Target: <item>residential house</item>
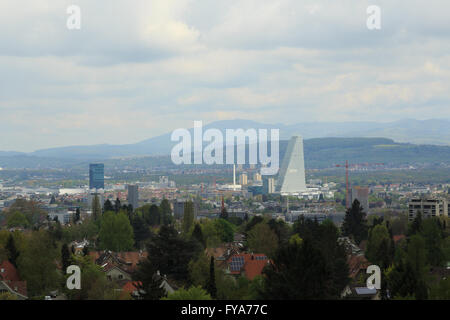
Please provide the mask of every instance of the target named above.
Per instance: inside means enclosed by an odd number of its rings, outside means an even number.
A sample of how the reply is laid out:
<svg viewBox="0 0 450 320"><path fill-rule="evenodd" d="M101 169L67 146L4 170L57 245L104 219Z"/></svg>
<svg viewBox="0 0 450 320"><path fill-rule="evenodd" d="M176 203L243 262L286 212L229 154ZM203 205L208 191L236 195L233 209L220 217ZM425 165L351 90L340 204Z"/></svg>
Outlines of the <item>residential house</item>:
<svg viewBox="0 0 450 320"><path fill-rule="evenodd" d="M132 275L136 269L137 265L141 260L146 258L148 254L145 252L140 251L138 252L119 252L117 253L109 251L97 252L99 251L88 252L89 254L94 260L96 264L100 266L106 274L107 278L112 281L120 281L124 280L131 281L132 279Z"/></svg>
<svg viewBox="0 0 450 320"><path fill-rule="evenodd" d="M257 276L262 274L264 267L271 263L271 262L265 254L240 253L242 254L235 254L229 257L227 261L227 273L231 275L238 276L243 275L249 280L253 280Z"/></svg>
<svg viewBox="0 0 450 320"><path fill-rule="evenodd" d="M20 300L24 300L28 299L27 294L27 286L26 281L21 281L16 268L15 269L14 265L7 260L0 263L0 293L8 292L16 296Z"/></svg>

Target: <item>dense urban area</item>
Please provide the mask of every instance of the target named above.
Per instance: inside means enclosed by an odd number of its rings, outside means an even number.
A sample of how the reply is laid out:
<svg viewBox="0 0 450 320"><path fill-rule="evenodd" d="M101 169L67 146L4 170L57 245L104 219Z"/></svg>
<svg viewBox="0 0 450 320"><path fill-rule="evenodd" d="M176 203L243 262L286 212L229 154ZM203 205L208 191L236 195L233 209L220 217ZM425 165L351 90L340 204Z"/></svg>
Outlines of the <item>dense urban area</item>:
<svg viewBox="0 0 450 320"><path fill-rule="evenodd" d="M321 169L304 168L302 144L300 157L288 153L279 176L262 176L258 165L240 165L173 167L156 166L146 169L109 167L103 163L93 163L83 168L65 169L0 169L0 299L92 300L167 299L184 300L221 299L450 299L450 229L448 217L450 185L448 167L395 166L381 163L345 163ZM67 267L74 264L81 268L81 290L67 289ZM380 289L366 287L368 265L378 265L382 272ZM300 142L292 138L293 148Z"/></svg>

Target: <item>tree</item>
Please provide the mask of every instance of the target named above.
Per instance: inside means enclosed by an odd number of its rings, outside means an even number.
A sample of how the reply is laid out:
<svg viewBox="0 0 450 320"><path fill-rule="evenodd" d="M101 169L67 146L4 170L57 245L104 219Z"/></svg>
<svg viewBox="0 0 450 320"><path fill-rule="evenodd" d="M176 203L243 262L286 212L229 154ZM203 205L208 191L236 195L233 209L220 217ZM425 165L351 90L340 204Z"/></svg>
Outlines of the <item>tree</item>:
<svg viewBox="0 0 450 320"><path fill-rule="evenodd" d="M406 265L402 260L397 262L394 266L389 268L386 273L387 280L387 284L390 294L391 298L398 299L404 297L414 297L417 285L417 283L414 272L410 264L406 263Z"/></svg>
<svg viewBox="0 0 450 320"><path fill-rule="evenodd" d="M54 248L51 237L44 231L37 231L32 233L31 238L25 250L20 256L18 260L18 268L21 276L27 283L28 292L31 297L45 294L57 288L59 284L59 277L56 268L55 262L57 258L57 252Z"/></svg>
<svg viewBox="0 0 450 320"><path fill-rule="evenodd" d="M413 297L417 299L426 299L428 295L428 289L426 283L426 278L428 270L426 263L426 254L425 241L421 235L417 234L411 237L407 246L405 255L401 255L402 258L397 260L393 267L388 269L386 273L387 277L387 285L392 297L396 298Z"/></svg>
<svg viewBox="0 0 450 320"><path fill-rule="evenodd" d="M216 219L214 222L215 227L221 237L222 242L231 242L234 240L235 226L226 220L222 219Z"/></svg>
<svg viewBox="0 0 450 320"><path fill-rule="evenodd" d="M101 267L95 264L90 256L74 257L74 264L80 267L81 271L81 290L70 290L65 287L64 291L67 297L71 300L117 300L119 297L117 289L119 289L112 281L107 280L106 276ZM65 278L71 276L64 273Z"/></svg>
<svg viewBox="0 0 450 320"><path fill-rule="evenodd" d="M185 289L180 289L168 295L167 298L162 298L162 300L212 300L211 296L203 289L199 286L197 287L192 287L187 290Z"/></svg>
<svg viewBox="0 0 450 320"><path fill-rule="evenodd" d="M141 216L137 215L133 217L132 222L132 226L134 234L135 243L135 247L138 248L142 248L144 242L148 240L151 236L151 233L149 228L147 224Z"/></svg>
<svg viewBox="0 0 450 320"><path fill-rule="evenodd" d="M188 267L189 273L190 284L196 286L200 286L206 289L208 284L209 279L210 265L209 257L205 252L201 252L196 259L192 259L189 263Z"/></svg>
<svg viewBox="0 0 450 320"><path fill-rule="evenodd" d="M80 208L76 208L76 210L74 218L74 222L77 223L79 220L80 222Z"/></svg>
<svg viewBox="0 0 450 320"><path fill-rule="evenodd" d="M201 247L197 240L189 239L185 239L179 235L177 231L171 226L161 226L159 233L151 237L150 241L146 245L149 257L151 257L153 265L163 274L172 276L174 280L185 281L189 278L189 273L188 266L190 261L200 253Z"/></svg>
<svg viewBox="0 0 450 320"><path fill-rule="evenodd" d="M189 233L194 223L194 206L192 201L189 201L184 204L184 212L182 224L182 229L185 234Z"/></svg>
<svg viewBox="0 0 450 320"><path fill-rule="evenodd" d="M158 300L167 295L162 285L163 279L158 273L159 271L156 265L152 263L151 258L149 257L138 264L136 272L133 274L133 278L137 283L136 288L141 291L140 295L146 300Z"/></svg>
<svg viewBox="0 0 450 320"><path fill-rule="evenodd" d="M38 203L33 201L29 201L25 199L16 199L9 209L9 213L7 216L8 219L9 214L14 214L15 212L19 212L25 216L28 221L29 226L34 226L39 224L48 214L45 210L41 209Z"/></svg>
<svg viewBox="0 0 450 320"><path fill-rule="evenodd" d="M169 225L173 223L173 219L172 212L169 201L168 200L164 198L161 203L160 206L161 216L161 223L165 225Z"/></svg>
<svg viewBox="0 0 450 320"><path fill-rule="evenodd" d="M274 254L278 246L278 239L276 235L266 223L260 223L253 228L248 234L247 239L249 248L256 253L263 253L270 257Z"/></svg>
<svg viewBox="0 0 450 320"><path fill-rule="evenodd" d="M121 209L121 203L119 198L117 196L114 206L114 210L116 213L120 213L119 212Z"/></svg>
<svg viewBox="0 0 450 320"><path fill-rule="evenodd" d="M437 283L430 287L430 293L429 298L435 300L450 300L450 277L442 279Z"/></svg>
<svg viewBox="0 0 450 320"><path fill-rule="evenodd" d="M217 297L217 291L215 279L215 272L214 257L211 257L210 260L210 268L209 275L210 275L207 287L208 294L209 293L213 299Z"/></svg>
<svg viewBox="0 0 450 320"><path fill-rule="evenodd" d="M245 233L247 234L253 227L259 223L263 222L264 220L264 218L260 216L254 216L247 224L245 228Z"/></svg>
<svg viewBox="0 0 450 320"><path fill-rule="evenodd" d="M110 200L108 199L107 199L104 204L104 212L113 211L115 211L115 209Z"/></svg>
<svg viewBox="0 0 450 320"><path fill-rule="evenodd" d="M1 292L0 295L0 301L13 300L18 300L17 296L6 291L7 292Z"/></svg>
<svg viewBox="0 0 450 320"><path fill-rule="evenodd" d="M421 232L422 230L422 214L419 210L416 215L414 219L410 225L408 231L408 236L412 236L413 235Z"/></svg>
<svg viewBox="0 0 450 320"><path fill-rule="evenodd" d="M442 249L443 239L442 229L437 218L430 218L423 221L422 226L422 230L421 234L425 241L425 245L427 253L427 262L432 266L440 266L444 264L445 260L444 253Z"/></svg>
<svg viewBox="0 0 450 320"><path fill-rule="evenodd" d="M304 240L301 245L294 243L290 243L279 248L273 259L273 264L269 265L263 271L263 275L265 275L264 292L260 292L263 299L299 300L308 299L328 299L336 296L329 291L327 284L332 281L330 273L326 266L326 262L321 253L318 249L314 248L309 240Z"/></svg>
<svg viewBox="0 0 450 320"><path fill-rule="evenodd" d="M100 242L100 248L102 249L114 251L116 252L125 251L132 249L134 243L133 234L133 229L127 216L127 215L122 212L116 214L112 212L106 212L103 217L101 221L101 226L99 234Z"/></svg>
<svg viewBox="0 0 450 320"><path fill-rule="evenodd" d="M71 263L71 255L67 244L65 242L62 246L61 251L61 256L62 268L63 274L65 273L69 265L70 267Z"/></svg>
<svg viewBox="0 0 450 320"><path fill-rule="evenodd" d="M222 211L221 209L220 218L222 219L227 220L229 216L227 211L225 207L223 207Z"/></svg>
<svg viewBox="0 0 450 320"><path fill-rule="evenodd" d="M295 233L290 239L287 244L290 246L302 246L304 242L308 242L314 248L320 251L322 257L325 262L325 268L328 275L328 279L326 283L326 292L329 297L339 297L341 292L349 282L349 269L347 263L347 256L344 247L337 241L339 236L339 230L330 220L326 220L320 224L316 219L307 219L302 215L294 225L293 230ZM278 248L285 248L286 243Z"/></svg>
<svg viewBox="0 0 450 320"><path fill-rule="evenodd" d="M8 238L6 246L7 253L8 259L11 263L12 264L17 268L17 266L18 258L20 254L18 250L17 249L14 238L12 233L11 233Z"/></svg>
<svg viewBox="0 0 450 320"><path fill-rule="evenodd" d="M367 239L367 235L366 214L363 210L363 208L356 198L353 203L351 208L347 209L343 224L342 225L342 231L344 236L352 236L357 244L358 244L363 240Z"/></svg>
<svg viewBox="0 0 450 320"><path fill-rule="evenodd" d="M192 233L192 238L196 240L205 248L206 246L206 242L204 238L202 230L200 225L197 223L194 228L193 232Z"/></svg>
<svg viewBox="0 0 450 320"><path fill-rule="evenodd" d="M226 274L222 270L218 269L216 273L217 299L222 300L241 300L246 299L249 294L249 290L250 282L245 276L241 276L237 278Z"/></svg>
<svg viewBox="0 0 450 320"><path fill-rule="evenodd" d="M411 266L417 278L423 278L427 272L428 268L426 264L427 260L427 256L426 247L425 241L423 237L419 235L415 235L411 237L407 247L407 251L406 260Z"/></svg>
<svg viewBox="0 0 450 320"><path fill-rule="evenodd" d="M285 221L274 219L270 219L267 224L276 235L278 239L278 244L281 245L287 242L289 238L290 232L288 225L284 222Z"/></svg>
<svg viewBox="0 0 450 320"><path fill-rule="evenodd" d="M7 220L7 224L8 228L14 228L19 227L28 228L30 224L25 215L20 212L17 211L8 216Z"/></svg>
<svg viewBox="0 0 450 320"><path fill-rule="evenodd" d="M145 205L137 209L137 215L142 215L142 216L146 223L150 226L156 226L160 224L161 220L161 214L160 209L157 205L153 204L151 205Z"/></svg>
<svg viewBox="0 0 450 320"><path fill-rule="evenodd" d="M99 219L101 217L102 211L99 198L97 194L96 193L92 201L92 216L94 220L95 221Z"/></svg>
<svg viewBox="0 0 450 320"><path fill-rule="evenodd" d="M379 266L384 270L388 268L392 261L390 246L391 244L390 240L390 236L387 227L383 224L379 224L370 230L368 240L366 254L367 257L370 262Z"/></svg>

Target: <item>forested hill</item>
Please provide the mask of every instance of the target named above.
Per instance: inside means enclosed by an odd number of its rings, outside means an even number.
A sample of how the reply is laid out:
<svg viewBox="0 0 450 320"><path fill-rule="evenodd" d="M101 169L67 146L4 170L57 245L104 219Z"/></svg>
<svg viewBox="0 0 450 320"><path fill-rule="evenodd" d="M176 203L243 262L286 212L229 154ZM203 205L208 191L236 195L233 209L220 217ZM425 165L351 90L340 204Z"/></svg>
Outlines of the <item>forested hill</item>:
<svg viewBox="0 0 450 320"><path fill-rule="evenodd" d="M315 138L304 140L304 146L305 164L307 168L320 168L329 167L343 163L347 160L353 163L383 163L389 166L408 165L450 166L450 146L420 145L397 143L390 139L382 138ZM74 158L41 157L22 154L14 155L0 156L0 167L7 168L85 168L91 161L103 161L108 168L148 168L156 166L171 166L170 155L163 156L119 157L111 158L98 156L84 159ZM280 141L280 162L284 155L288 141Z"/></svg>

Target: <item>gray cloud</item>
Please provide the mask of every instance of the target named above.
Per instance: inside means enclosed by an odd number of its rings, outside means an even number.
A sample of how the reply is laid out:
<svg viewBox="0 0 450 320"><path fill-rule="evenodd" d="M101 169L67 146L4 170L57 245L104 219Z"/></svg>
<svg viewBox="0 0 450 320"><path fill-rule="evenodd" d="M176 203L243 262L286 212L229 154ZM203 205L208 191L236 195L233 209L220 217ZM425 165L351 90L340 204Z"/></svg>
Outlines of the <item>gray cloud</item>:
<svg viewBox="0 0 450 320"><path fill-rule="evenodd" d="M4 0L0 4L0 132L3 138L0 142L0 150L10 149L27 151L54 146L105 143L131 143L180 127L191 127L193 120L212 121L226 119L245 118L270 123L279 122L367 120L385 121L406 118L450 118L450 40L449 2L445 0L419 1L295 0L197 0L159 1L137 0L96 1ZM82 8L82 28L79 32L66 30L66 7L74 2ZM369 31L366 27L366 7L372 3L382 8L382 31Z"/></svg>

